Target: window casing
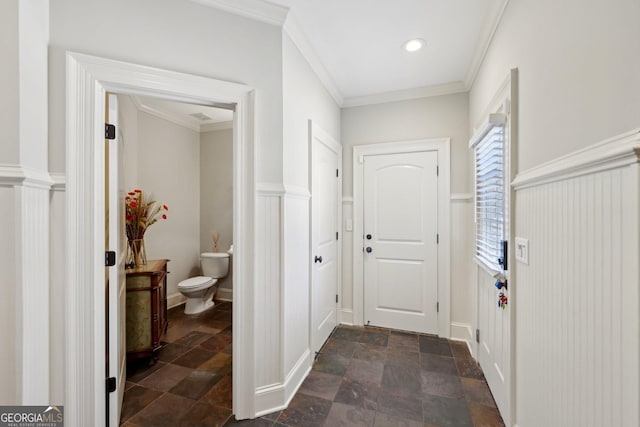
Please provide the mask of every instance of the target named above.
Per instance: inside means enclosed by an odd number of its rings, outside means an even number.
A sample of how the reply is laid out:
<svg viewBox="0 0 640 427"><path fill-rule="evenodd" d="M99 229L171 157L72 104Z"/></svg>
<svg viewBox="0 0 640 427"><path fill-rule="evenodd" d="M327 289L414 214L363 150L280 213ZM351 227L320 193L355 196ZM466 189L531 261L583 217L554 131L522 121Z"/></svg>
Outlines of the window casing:
<svg viewBox="0 0 640 427"><path fill-rule="evenodd" d="M498 261L502 254L502 241L506 239L506 222L507 218L505 180L506 173L505 160L505 117L501 113L492 116L487 125L474 141L475 154L475 220L476 224L475 253L476 257L494 271L501 271L502 267Z"/></svg>

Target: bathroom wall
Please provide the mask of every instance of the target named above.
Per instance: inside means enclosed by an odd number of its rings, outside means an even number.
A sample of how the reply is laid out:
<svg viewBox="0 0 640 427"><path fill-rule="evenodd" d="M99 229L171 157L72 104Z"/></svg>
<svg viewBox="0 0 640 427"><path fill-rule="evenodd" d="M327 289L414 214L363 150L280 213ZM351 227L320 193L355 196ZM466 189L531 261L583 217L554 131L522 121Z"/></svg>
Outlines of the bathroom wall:
<svg viewBox="0 0 640 427"><path fill-rule="evenodd" d="M178 282L199 273L198 257L200 249L200 136L198 132L138 110L130 97L119 95L118 99L119 113L119 130L125 152L124 166L125 186L126 192L138 187L152 196L157 202L168 205L167 220L161 220L148 229L145 235L145 242L148 259L169 259L168 270L167 293L170 307L184 300L177 289Z"/></svg>
<svg viewBox="0 0 640 427"><path fill-rule="evenodd" d="M180 281L199 273L200 190L199 133L142 112L139 115L139 139L138 144L139 186L153 195L155 200L169 206L168 219L157 223L148 230L145 238L148 259L166 258L170 259L167 294L171 305L173 295L178 294L177 285Z"/></svg>
<svg viewBox="0 0 640 427"><path fill-rule="evenodd" d="M233 242L233 128L201 133L200 140L200 252L209 252L213 250L213 243L212 234L215 232L219 233L218 252L225 252ZM232 299L232 288L231 273L227 277L219 280L219 289L216 298Z"/></svg>

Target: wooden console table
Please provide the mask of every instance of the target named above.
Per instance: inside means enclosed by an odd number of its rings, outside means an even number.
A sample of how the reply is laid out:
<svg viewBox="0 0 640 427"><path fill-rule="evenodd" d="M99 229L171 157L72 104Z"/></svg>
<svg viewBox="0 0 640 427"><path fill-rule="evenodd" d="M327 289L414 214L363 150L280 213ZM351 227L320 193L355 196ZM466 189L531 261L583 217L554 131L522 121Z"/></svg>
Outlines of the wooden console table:
<svg viewBox="0 0 640 427"><path fill-rule="evenodd" d="M165 333L168 325L167 314L167 297L166 288L168 259L150 260L142 267L125 270L126 276L126 339L127 359L130 360L147 357L155 357L155 352L161 348L161 340Z"/></svg>

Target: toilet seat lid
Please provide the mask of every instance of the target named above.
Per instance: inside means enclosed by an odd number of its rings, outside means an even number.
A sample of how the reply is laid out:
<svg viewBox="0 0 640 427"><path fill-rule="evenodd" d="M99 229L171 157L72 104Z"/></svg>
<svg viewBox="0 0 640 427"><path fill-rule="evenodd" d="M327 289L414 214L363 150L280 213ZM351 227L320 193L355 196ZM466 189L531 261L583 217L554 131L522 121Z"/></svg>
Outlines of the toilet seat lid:
<svg viewBox="0 0 640 427"><path fill-rule="evenodd" d="M183 281L178 284L178 288L186 289L191 288L203 286L207 286L215 283L213 278L204 276L197 276L190 278Z"/></svg>

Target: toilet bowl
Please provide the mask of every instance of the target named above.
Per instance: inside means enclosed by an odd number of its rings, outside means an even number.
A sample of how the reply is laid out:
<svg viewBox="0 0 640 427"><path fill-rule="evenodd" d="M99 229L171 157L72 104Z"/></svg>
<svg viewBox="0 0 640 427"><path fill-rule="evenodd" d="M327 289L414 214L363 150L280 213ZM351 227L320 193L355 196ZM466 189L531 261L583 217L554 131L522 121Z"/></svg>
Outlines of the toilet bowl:
<svg viewBox="0 0 640 427"><path fill-rule="evenodd" d="M182 281L177 285L178 289L187 299L184 314L195 314L200 313L214 306L213 298L218 288L217 280L224 277L228 274L229 262L229 253L219 253L208 252L200 254L200 263L203 276L196 276Z"/></svg>

